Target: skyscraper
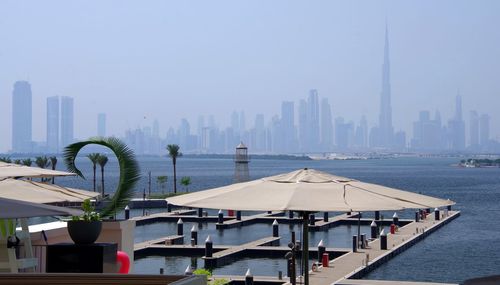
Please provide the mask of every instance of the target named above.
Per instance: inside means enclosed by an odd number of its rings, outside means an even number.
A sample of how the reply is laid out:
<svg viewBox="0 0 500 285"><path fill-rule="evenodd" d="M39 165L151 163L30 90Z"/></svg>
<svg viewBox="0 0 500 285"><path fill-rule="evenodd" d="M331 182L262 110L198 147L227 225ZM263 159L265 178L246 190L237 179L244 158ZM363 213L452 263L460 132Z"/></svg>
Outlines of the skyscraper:
<svg viewBox="0 0 500 285"><path fill-rule="evenodd" d="M321 149L325 151L331 150L333 146L333 126L331 108L327 98L323 98L321 102Z"/></svg>
<svg viewBox="0 0 500 285"><path fill-rule="evenodd" d="M320 133L319 110L319 100L318 93L316 89L309 90L310 91L307 103L307 128L308 132L307 143L307 150L312 151L318 151L318 147L320 142Z"/></svg>
<svg viewBox="0 0 500 285"><path fill-rule="evenodd" d="M299 105L299 119L298 117L299 138L300 150L305 152L308 148L307 141L308 143L308 135L307 114L307 102L304 100L300 100Z"/></svg>
<svg viewBox="0 0 500 285"><path fill-rule="evenodd" d="M104 113L100 113L98 114L97 123L97 135L100 137L105 137L106 135L106 114Z"/></svg>
<svg viewBox="0 0 500 285"><path fill-rule="evenodd" d="M31 85L26 81L17 81L14 85L12 96L12 149L14 152L27 153L32 151L32 98Z"/></svg>
<svg viewBox="0 0 500 285"><path fill-rule="evenodd" d="M389 42L388 29L386 24L385 36L384 57L384 61L382 67L382 88L381 95L379 120L378 133L378 143L380 147L389 148L393 146L393 134L394 134L392 122L391 92L390 77L390 71L389 48Z"/></svg>
<svg viewBox="0 0 500 285"><path fill-rule="evenodd" d="M484 147L488 144L490 137L490 116L486 114L482 114L480 117L479 126L479 141L480 145Z"/></svg>
<svg viewBox="0 0 500 285"><path fill-rule="evenodd" d="M470 114L469 134L470 138L469 143L472 148L476 148L479 144L479 117L477 112L475 111L471 111Z"/></svg>
<svg viewBox="0 0 500 285"><path fill-rule="evenodd" d="M454 118L448 122L449 138L449 142L448 146L450 150L460 151L465 149L465 124L463 120L462 113L462 99L460 95L456 95L455 116Z"/></svg>
<svg viewBox="0 0 500 285"><path fill-rule="evenodd" d="M65 147L72 143L74 139L74 112L73 105L74 101L72 97L62 96L61 99L61 125L60 123L61 129L61 147Z"/></svg>
<svg viewBox="0 0 500 285"><path fill-rule="evenodd" d="M282 138L280 139L283 143L282 144L282 149L278 151L280 151L288 153L293 151L295 147L295 143L296 139L295 137L294 114L294 103L289 101L284 101L286 102L282 102L281 111L281 121L280 125L282 132L281 131Z"/></svg>
<svg viewBox="0 0 500 285"><path fill-rule="evenodd" d="M47 118L46 127L46 138L47 150L50 152L55 153L59 152L59 113L60 107L59 100L59 96L47 97L47 109L46 114Z"/></svg>

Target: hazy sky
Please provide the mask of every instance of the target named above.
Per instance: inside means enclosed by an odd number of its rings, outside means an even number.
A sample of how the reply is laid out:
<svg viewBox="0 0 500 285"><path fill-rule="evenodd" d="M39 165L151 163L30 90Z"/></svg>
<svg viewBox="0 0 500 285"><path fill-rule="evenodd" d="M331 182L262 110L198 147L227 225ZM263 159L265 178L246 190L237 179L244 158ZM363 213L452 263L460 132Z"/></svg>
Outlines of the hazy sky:
<svg viewBox="0 0 500 285"><path fill-rule="evenodd" d="M11 101L13 83L17 80L29 80L32 85L33 99L34 141L45 141L46 97L57 95L75 97L75 137L84 138L96 134L97 113L106 112L108 117L108 134L122 135L125 128L151 125L155 117L159 120L163 137L169 125L177 127L182 117L188 118L194 130L198 114L213 114L221 126L227 125L231 111L244 109L247 115L247 126L253 126L254 114L263 113L267 119L280 112L280 102L284 100L296 101L307 96L309 88L317 88L320 96L329 98L335 117L340 115L357 122L364 113L372 127L376 123L378 114L385 24L387 19L390 37L393 117L395 129L405 129L411 136L411 122L417 118L419 110L440 110L445 121L453 115L454 99L458 89L463 96L465 120L468 126L469 110L491 114L492 137L500 137L500 1L289 1L185 1L40 1L0 0L0 152L11 148Z"/></svg>

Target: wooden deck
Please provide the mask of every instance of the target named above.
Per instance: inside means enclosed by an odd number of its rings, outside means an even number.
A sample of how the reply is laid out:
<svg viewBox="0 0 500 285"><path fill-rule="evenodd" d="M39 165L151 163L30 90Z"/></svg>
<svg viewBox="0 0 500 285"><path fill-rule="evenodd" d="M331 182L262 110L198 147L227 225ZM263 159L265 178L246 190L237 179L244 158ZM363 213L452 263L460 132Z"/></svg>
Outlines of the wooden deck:
<svg viewBox="0 0 500 285"><path fill-rule="evenodd" d="M219 229L224 229L238 227L255 223L259 221L259 219L263 218L267 218L285 215L283 211L273 211L275 212L267 213L268 212L249 216L243 216L242 215L241 220L237 220L235 216L234 218L229 220L225 220L223 224L216 223L216 228Z"/></svg>
<svg viewBox="0 0 500 285"><path fill-rule="evenodd" d="M342 281L336 284L339 285L457 285L459 284L443 283L421 282L417 282L397 281L375 280L354 280L350 279L352 280L346 280Z"/></svg>
<svg viewBox="0 0 500 285"><path fill-rule="evenodd" d="M356 252L350 252L330 261L328 268L319 267L319 272L310 272L310 285L317 285L344 284L345 280L351 278L361 278L367 273L374 269L389 259L403 251L425 237L429 234L445 224L458 217L461 212L454 211L450 211L448 216L438 221L434 221L434 215L429 215L426 220L418 222L413 222L402 227L394 234L387 234L387 240L388 250L381 250L379 238L369 243L369 248L365 249L360 249Z"/></svg>

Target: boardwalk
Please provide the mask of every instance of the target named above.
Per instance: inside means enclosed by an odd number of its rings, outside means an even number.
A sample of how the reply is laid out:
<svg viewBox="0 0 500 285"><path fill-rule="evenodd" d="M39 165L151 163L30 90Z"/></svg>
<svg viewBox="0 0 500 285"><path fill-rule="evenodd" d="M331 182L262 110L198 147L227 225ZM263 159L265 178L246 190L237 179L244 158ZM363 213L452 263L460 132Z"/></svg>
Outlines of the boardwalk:
<svg viewBox="0 0 500 285"><path fill-rule="evenodd" d="M345 280L338 283L336 284L339 285L459 285L457 284L443 283L421 282L416 282L396 281L374 280Z"/></svg>
<svg viewBox="0 0 500 285"><path fill-rule="evenodd" d="M388 244L388 250L380 250L380 239L370 242L368 249L359 249L358 252L350 252L331 261L328 268L320 267L319 272L311 272L310 277L310 285L329 285L333 283L338 284L349 278L360 278L365 274L412 245L446 223L458 217L461 213L454 211L439 221L435 221L433 215L428 216L428 218L420 222L413 222L403 227L394 235L390 234L387 236Z"/></svg>

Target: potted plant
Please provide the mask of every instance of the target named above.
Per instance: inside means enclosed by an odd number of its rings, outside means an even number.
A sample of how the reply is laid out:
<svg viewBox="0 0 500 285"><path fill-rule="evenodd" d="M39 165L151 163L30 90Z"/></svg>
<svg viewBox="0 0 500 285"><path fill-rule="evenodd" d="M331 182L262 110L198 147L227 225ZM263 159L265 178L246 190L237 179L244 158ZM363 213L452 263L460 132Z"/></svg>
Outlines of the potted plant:
<svg viewBox="0 0 500 285"><path fill-rule="evenodd" d="M71 220L67 224L68 233L73 241L77 244L91 244L95 242L99 236L102 228L102 222L100 214L96 212L89 199L86 199L82 204L82 209L84 213L80 216L73 216Z"/></svg>
<svg viewBox="0 0 500 285"><path fill-rule="evenodd" d="M65 148L64 157L68 170L75 173L80 177L85 178L79 169L75 166L75 160L80 150L84 147L91 144L95 144L107 147L113 151L117 158L120 170L120 176L118 186L113 196L109 200L109 204L98 213L92 206L89 200L85 200L82 206L84 212L83 215L74 217L68 223L68 232L75 243L86 244L93 243L97 239L102 228L102 218L113 217L118 210L124 209L134 195L135 185L140 178L140 171L133 151L117 138L100 138L92 139L71 144Z"/></svg>

